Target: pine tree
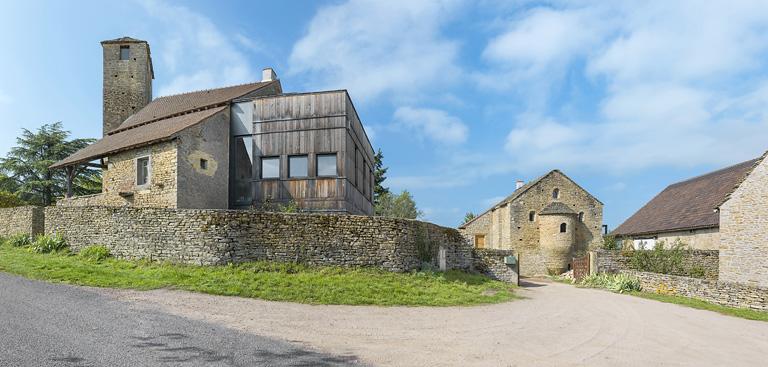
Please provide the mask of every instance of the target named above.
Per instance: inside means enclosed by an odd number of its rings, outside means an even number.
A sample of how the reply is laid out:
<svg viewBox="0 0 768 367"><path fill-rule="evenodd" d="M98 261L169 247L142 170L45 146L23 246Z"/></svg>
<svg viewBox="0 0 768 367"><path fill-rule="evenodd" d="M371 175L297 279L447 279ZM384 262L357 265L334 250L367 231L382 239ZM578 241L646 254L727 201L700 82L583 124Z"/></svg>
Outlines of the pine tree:
<svg viewBox="0 0 768 367"><path fill-rule="evenodd" d="M35 133L24 128L21 137L17 138L17 146L12 148L6 158L0 158L0 171L12 182L3 184L14 187L14 193L23 200L32 204L45 206L53 204L56 198L64 196L66 192L66 170L51 170L50 166L92 143L95 139L80 139L68 140L70 132L63 130L61 122L43 125ZM96 187L100 181L100 170L87 168L80 170L73 183L74 193L80 195L95 193L100 191Z"/></svg>
<svg viewBox="0 0 768 367"><path fill-rule="evenodd" d="M375 185L374 190L374 205L376 205L380 202L382 195L388 194L390 193L389 188L383 186L383 183L386 179L386 175L388 168L383 166L383 154L380 148L374 156L374 181Z"/></svg>

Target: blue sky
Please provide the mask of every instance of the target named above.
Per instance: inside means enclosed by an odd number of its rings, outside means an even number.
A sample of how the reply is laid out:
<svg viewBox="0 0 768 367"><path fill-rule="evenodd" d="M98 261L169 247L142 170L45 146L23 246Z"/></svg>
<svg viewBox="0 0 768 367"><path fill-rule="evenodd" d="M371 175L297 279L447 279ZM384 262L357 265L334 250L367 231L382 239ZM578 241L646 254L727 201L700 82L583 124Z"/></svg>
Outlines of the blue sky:
<svg viewBox="0 0 768 367"><path fill-rule="evenodd" d="M768 148L768 1L407 1L282 1L276 2L150 1L4 2L0 7L0 124L0 155L8 151L22 128L34 129L44 123L62 121L75 137L95 137L101 133L101 40L131 35L151 43L155 72L155 96L259 80L262 67L275 67L286 91L348 88L375 147L383 149L392 190L410 189L429 221L455 227L467 211L480 212L513 190L516 179L530 180L558 167L605 203L605 222L613 229L669 183L758 156Z"/></svg>

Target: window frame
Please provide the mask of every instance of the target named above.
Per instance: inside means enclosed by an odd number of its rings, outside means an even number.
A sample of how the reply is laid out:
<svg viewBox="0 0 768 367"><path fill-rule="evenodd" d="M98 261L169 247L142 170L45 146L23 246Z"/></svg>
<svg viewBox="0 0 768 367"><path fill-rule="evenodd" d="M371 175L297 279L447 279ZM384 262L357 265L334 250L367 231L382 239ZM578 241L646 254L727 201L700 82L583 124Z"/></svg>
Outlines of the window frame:
<svg viewBox="0 0 768 367"><path fill-rule="evenodd" d="M568 233L567 230L567 223L561 223L560 226L560 233Z"/></svg>
<svg viewBox="0 0 768 367"><path fill-rule="evenodd" d="M208 160L204 158L200 158L199 162L199 166L201 170L207 170L208 168Z"/></svg>
<svg viewBox="0 0 768 367"><path fill-rule="evenodd" d="M536 218L536 212L532 210L533 211L529 211L528 216L529 222L534 222Z"/></svg>
<svg viewBox="0 0 768 367"><path fill-rule="evenodd" d="M260 156L259 159L259 174L260 180L279 180L281 173L281 166L280 168L281 163L280 156ZM264 172L264 160L277 160L277 175L273 177L265 177Z"/></svg>
<svg viewBox="0 0 768 367"><path fill-rule="evenodd" d="M119 60L122 61L126 61L130 60L131 53L130 46L131 45L121 45L119 48ZM124 59L123 55L124 55L123 51L126 50L126 56Z"/></svg>
<svg viewBox="0 0 768 367"><path fill-rule="evenodd" d="M309 155L307 154L298 154L294 155L289 155L288 158L287 162L288 166L287 178L292 179L306 179L310 177L309 166ZM300 158L298 157L302 157L305 159L306 163L306 171L304 176L293 176L291 172L291 159L294 158Z"/></svg>
<svg viewBox="0 0 768 367"><path fill-rule="evenodd" d="M582 211L581 210L578 214L578 218L579 222L583 223L584 221L585 213Z"/></svg>
<svg viewBox="0 0 768 367"><path fill-rule="evenodd" d="M556 200L560 198L560 192L559 188L555 188L552 192L552 198Z"/></svg>
<svg viewBox="0 0 768 367"><path fill-rule="evenodd" d="M486 235L484 234L475 234L474 239L474 247L477 248L485 248L486 242ZM479 243L478 239L482 239L482 245L479 245Z"/></svg>
<svg viewBox="0 0 768 367"><path fill-rule="evenodd" d="M316 177L321 178L332 178L339 177L338 166L338 152L329 152L327 153L315 153L315 169ZM320 175L320 157L328 157L333 155L334 159L334 175Z"/></svg>
<svg viewBox="0 0 768 367"><path fill-rule="evenodd" d="M136 174L134 182L135 187L139 189L143 189L147 188L151 185L152 169L152 162L151 155L144 155L136 157L134 165L136 169ZM146 174L144 178L144 182L142 183L139 182L140 174L140 168L139 163L145 161L146 161Z"/></svg>

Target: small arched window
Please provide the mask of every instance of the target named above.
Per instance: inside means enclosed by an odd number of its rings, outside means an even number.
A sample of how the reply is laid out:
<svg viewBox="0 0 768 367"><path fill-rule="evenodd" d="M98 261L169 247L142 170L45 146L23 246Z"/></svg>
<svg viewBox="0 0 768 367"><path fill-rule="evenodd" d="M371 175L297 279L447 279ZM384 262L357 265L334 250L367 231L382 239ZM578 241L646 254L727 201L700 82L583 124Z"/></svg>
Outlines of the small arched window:
<svg viewBox="0 0 768 367"><path fill-rule="evenodd" d="M535 219L535 211L530 211L529 214L529 221L533 222Z"/></svg>
<svg viewBox="0 0 768 367"><path fill-rule="evenodd" d="M579 212L578 217L579 222L583 222L584 220L584 212Z"/></svg>
<svg viewBox="0 0 768 367"><path fill-rule="evenodd" d="M562 223L560 226L560 233L566 233L567 231L567 225L566 223Z"/></svg>
<svg viewBox="0 0 768 367"><path fill-rule="evenodd" d="M557 199L559 198L559 194L560 192L558 188L555 188L552 193L552 197L553 199Z"/></svg>

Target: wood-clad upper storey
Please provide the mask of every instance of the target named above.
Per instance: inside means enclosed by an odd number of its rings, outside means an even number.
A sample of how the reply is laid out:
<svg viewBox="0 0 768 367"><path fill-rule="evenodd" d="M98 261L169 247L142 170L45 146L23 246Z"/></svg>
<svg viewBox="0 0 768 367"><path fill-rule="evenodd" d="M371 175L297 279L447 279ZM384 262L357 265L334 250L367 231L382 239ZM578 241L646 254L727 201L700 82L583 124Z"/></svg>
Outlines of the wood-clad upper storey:
<svg viewBox="0 0 768 367"><path fill-rule="evenodd" d="M236 191L233 206L241 206L251 200L254 205L259 206L294 202L303 209L315 211L341 212L370 215L373 211L372 201L373 181L373 150L347 92L343 90L262 97L252 100L253 132L234 133L234 150L251 144L247 138L252 137L252 197L244 200ZM237 172L249 163L237 158L238 153L233 151L235 186L239 185L242 191L246 186ZM247 149L240 149L243 156L248 154ZM247 106L239 109L247 110Z"/></svg>

